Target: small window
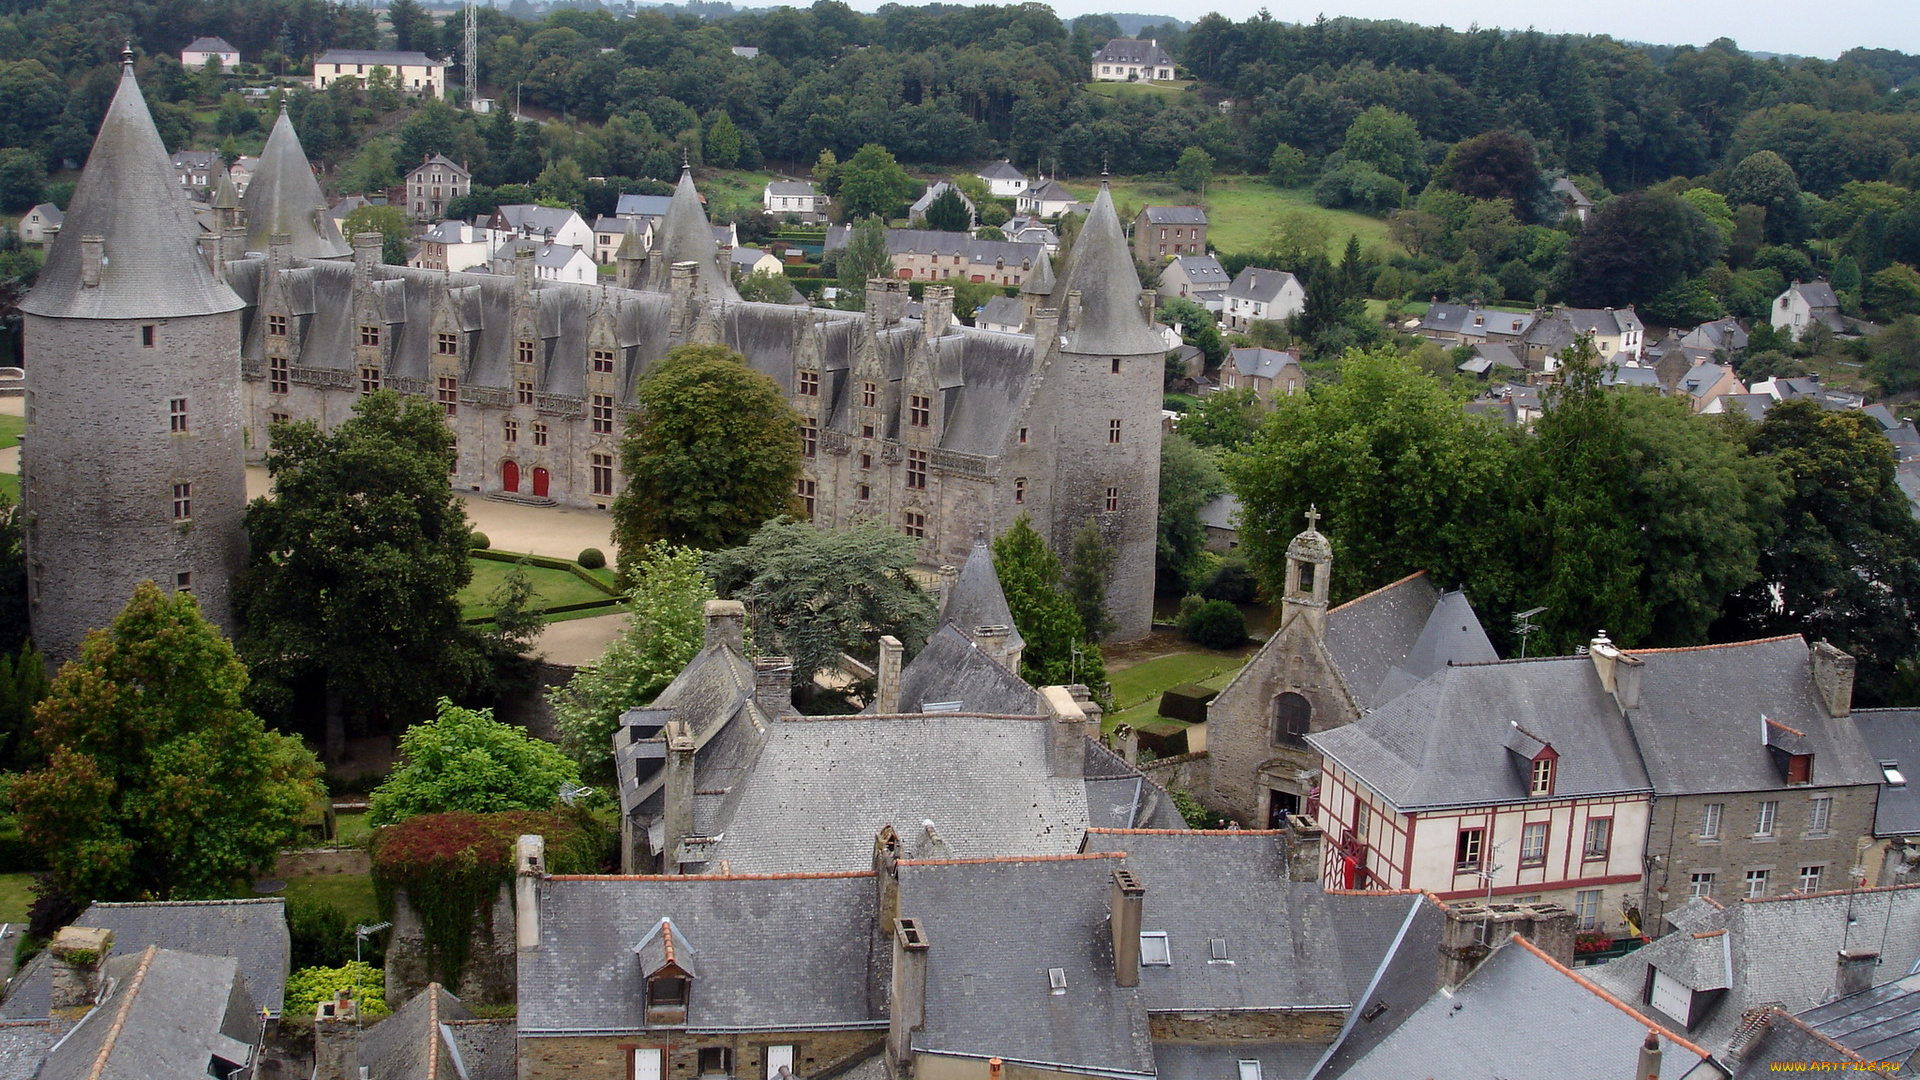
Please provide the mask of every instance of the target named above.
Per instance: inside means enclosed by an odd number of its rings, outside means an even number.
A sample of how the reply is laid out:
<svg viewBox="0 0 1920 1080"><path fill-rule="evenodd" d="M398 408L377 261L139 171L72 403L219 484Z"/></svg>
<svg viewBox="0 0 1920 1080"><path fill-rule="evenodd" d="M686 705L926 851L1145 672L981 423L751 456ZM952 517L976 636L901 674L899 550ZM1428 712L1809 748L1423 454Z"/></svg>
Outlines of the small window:
<svg viewBox="0 0 1920 1080"><path fill-rule="evenodd" d="M1575 893L1575 903L1576 925L1578 929L1587 930L1597 929L1598 923L1598 913L1602 896L1602 890L1595 889L1591 890L1580 890Z"/></svg>
<svg viewBox="0 0 1920 1080"><path fill-rule="evenodd" d="M1147 966L1171 966L1170 946L1167 933L1158 931L1140 932L1140 962Z"/></svg>
<svg viewBox="0 0 1920 1080"><path fill-rule="evenodd" d="M271 394L286 394L290 392L290 363L287 357L270 357L269 362L269 388Z"/></svg>
<svg viewBox="0 0 1920 1080"><path fill-rule="evenodd" d="M1809 893L1821 891L1824 866L1820 865L1800 866L1798 891Z"/></svg>
<svg viewBox="0 0 1920 1080"><path fill-rule="evenodd" d="M1025 497L1027 486L1027 478L1023 477L1017 477L1014 481L1014 485L1013 489L1014 495L1013 500L1015 504L1023 504Z"/></svg>
<svg viewBox="0 0 1920 1080"><path fill-rule="evenodd" d="M1815 797L1810 800L1808 830L1809 834L1825 834L1830 830L1831 797Z"/></svg>
<svg viewBox="0 0 1920 1080"><path fill-rule="evenodd" d="M1554 761L1549 757L1543 756L1532 761L1529 794L1535 797L1549 796L1553 793Z"/></svg>
<svg viewBox="0 0 1920 1080"><path fill-rule="evenodd" d="M530 381L520 380L515 383L517 404L522 405L533 405L535 401L534 384Z"/></svg>
<svg viewBox="0 0 1920 1080"><path fill-rule="evenodd" d="M859 467L863 470L870 470L873 466L873 455L869 452L862 452L859 457Z"/></svg>
<svg viewBox="0 0 1920 1080"><path fill-rule="evenodd" d="M864 407L870 408L877 407L877 384L873 382L863 382L861 385L860 404Z"/></svg>
<svg viewBox="0 0 1920 1080"><path fill-rule="evenodd" d="M192 585L192 576L191 572L182 571L175 574L175 590L181 592L190 592Z"/></svg>
<svg viewBox="0 0 1920 1080"><path fill-rule="evenodd" d="M699 1074L703 1076L723 1076L730 1072L729 1050L724 1047L703 1047L698 1052L698 1062Z"/></svg>
<svg viewBox="0 0 1920 1080"><path fill-rule="evenodd" d="M609 350L591 350L591 371L598 373L612 373L614 369L614 353Z"/></svg>
<svg viewBox="0 0 1920 1080"><path fill-rule="evenodd" d="M931 407L930 397L913 394L910 398L910 425L917 427L930 427Z"/></svg>
<svg viewBox="0 0 1920 1080"><path fill-rule="evenodd" d="M437 400L446 415L450 417L457 415L458 393L458 387L456 377L437 377Z"/></svg>
<svg viewBox="0 0 1920 1080"><path fill-rule="evenodd" d="M1120 509L1120 488L1116 487L1106 487L1104 506L1106 513L1117 513Z"/></svg>
<svg viewBox="0 0 1920 1080"><path fill-rule="evenodd" d="M1477 828L1461 829L1457 836L1455 865L1457 871L1479 870L1485 830Z"/></svg>
<svg viewBox="0 0 1920 1080"><path fill-rule="evenodd" d="M190 520L192 516L192 488L191 483L177 483L172 486L173 499L172 504L172 516L174 520L181 521Z"/></svg>
<svg viewBox="0 0 1920 1080"><path fill-rule="evenodd" d="M1690 875L1689 897L1696 898L1708 898L1712 896L1716 875L1711 872L1697 872Z"/></svg>
<svg viewBox="0 0 1920 1080"><path fill-rule="evenodd" d="M612 495L614 491L614 472L612 455L595 453L590 456L592 493L596 495Z"/></svg>
<svg viewBox="0 0 1920 1080"><path fill-rule="evenodd" d="M373 394L381 388L381 373L379 369L374 367L361 367L360 372L360 392L363 396Z"/></svg>
<svg viewBox="0 0 1920 1080"><path fill-rule="evenodd" d="M1312 714L1311 704L1302 694L1288 691L1277 696L1275 703L1275 743L1301 738L1309 733Z"/></svg>
<svg viewBox="0 0 1920 1080"><path fill-rule="evenodd" d="M1316 564L1308 562L1300 562L1298 576L1299 580L1298 591L1304 593L1312 593L1315 588Z"/></svg>
<svg viewBox="0 0 1920 1080"><path fill-rule="evenodd" d="M818 396L820 391L820 380L818 372L802 370L798 375L798 393L803 396Z"/></svg>
<svg viewBox="0 0 1920 1080"><path fill-rule="evenodd" d="M914 511L903 511L903 530L907 536L914 538L925 538L926 516L924 512Z"/></svg>
<svg viewBox="0 0 1920 1080"><path fill-rule="evenodd" d="M1883 774L1883 783L1893 787L1903 787L1905 783L1904 775L1900 770L1898 761L1892 760L1883 760L1879 764Z"/></svg>
<svg viewBox="0 0 1920 1080"><path fill-rule="evenodd" d="M874 438L875 430L872 424L862 424L862 438L869 439Z"/></svg>
<svg viewBox="0 0 1920 1080"><path fill-rule="evenodd" d="M549 445L549 432L548 425L544 423L534 423L531 428L532 444L538 447L543 447Z"/></svg>
<svg viewBox="0 0 1920 1080"><path fill-rule="evenodd" d="M1210 954L1210 961L1215 962L1225 963L1231 961L1228 949L1227 938L1211 938L1209 942Z"/></svg>
<svg viewBox="0 0 1920 1080"><path fill-rule="evenodd" d="M364 347L378 347L381 343L381 328L374 324L364 324L359 326L359 344Z"/></svg>
<svg viewBox="0 0 1920 1080"><path fill-rule="evenodd" d="M817 482L811 478L802 477L796 481L796 494L802 505L804 513L807 519L811 520L815 514L817 493Z"/></svg>
<svg viewBox="0 0 1920 1080"><path fill-rule="evenodd" d="M267 320L267 335L275 337L286 337L288 330L288 318L284 315L268 315Z"/></svg>
<svg viewBox="0 0 1920 1080"><path fill-rule="evenodd" d="M659 1006L677 1006L686 1004L687 980L676 977L661 977L648 981L648 1000L650 1005Z"/></svg>
<svg viewBox="0 0 1920 1080"><path fill-rule="evenodd" d="M803 456L809 458L817 457L818 443L818 424L816 419L806 418L802 421L801 429Z"/></svg>
<svg viewBox="0 0 1920 1080"><path fill-rule="evenodd" d="M1703 816L1700 834L1700 840L1716 840L1720 837L1722 816L1724 804L1719 803L1707 804L1703 807Z"/></svg>
<svg viewBox="0 0 1920 1080"><path fill-rule="evenodd" d="M871 489L869 485L860 483L857 487L857 499L862 502L870 501L871 497Z"/></svg>
<svg viewBox="0 0 1920 1080"><path fill-rule="evenodd" d="M1585 841L1583 848L1583 859L1589 861L1599 861L1606 860L1610 853L1611 828L1612 822L1610 818L1591 818L1586 822Z"/></svg>
<svg viewBox="0 0 1920 1080"><path fill-rule="evenodd" d="M170 432L176 434L188 432L188 402L186 398L171 398L169 402L169 412Z"/></svg>
<svg viewBox="0 0 1920 1080"><path fill-rule="evenodd" d="M1754 837L1771 837L1774 833L1775 823L1777 818L1778 802L1774 800L1766 800L1759 803Z"/></svg>
<svg viewBox="0 0 1920 1080"><path fill-rule="evenodd" d="M1769 871L1765 869L1748 870L1745 875L1746 887L1746 894L1748 898L1759 898L1767 895Z"/></svg>
<svg viewBox="0 0 1920 1080"><path fill-rule="evenodd" d="M612 395L591 395L591 419L592 431L597 434L612 434L614 427L614 408Z"/></svg>
<svg viewBox="0 0 1920 1080"><path fill-rule="evenodd" d="M1537 867L1545 864L1549 825L1545 822L1536 822L1523 825L1520 852L1520 863L1522 867Z"/></svg>
<svg viewBox="0 0 1920 1080"><path fill-rule="evenodd" d="M1239 1059L1237 1063L1238 1073L1238 1080L1263 1080L1262 1066L1260 1061L1256 1059Z"/></svg>
<svg viewBox="0 0 1920 1080"><path fill-rule="evenodd" d="M1018 431L1018 443L1023 444L1028 443L1029 439L1028 435L1029 429L1025 427L1021 427Z"/></svg>
<svg viewBox="0 0 1920 1080"><path fill-rule="evenodd" d="M533 342L529 340L518 340L516 344L516 350L515 359L517 363L530 364L534 362L535 351Z"/></svg>
<svg viewBox="0 0 1920 1080"><path fill-rule="evenodd" d="M457 343L457 336L452 333L437 333L435 336L436 354L447 356L456 355L458 350Z"/></svg>
<svg viewBox="0 0 1920 1080"><path fill-rule="evenodd" d="M1119 419L1113 419L1109 421L1108 440L1110 444L1117 444L1121 442L1122 421Z"/></svg>
<svg viewBox="0 0 1920 1080"><path fill-rule="evenodd" d="M1111 360L1111 374L1121 374L1121 361L1118 357Z"/></svg>
<svg viewBox="0 0 1920 1080"><path fill-rule="evenodd" d="M151 348L155 347L156 341L156 326L148 324L141 327L141 343L143 348Z"/></svg>
<svg viewBox="0 0 1920 1080"><path fill-rule="evenodd" d="M510 444L519 442L519 421L511 416L503 419L503 441Z"/></svg>
<svg viewBox="0 0 1920 1080"><path fill-rule="evenodd" d="M907 467L906 486L910 489L923 489L927 488L928 456L927 451L909 450L907 456Z"/></svg>

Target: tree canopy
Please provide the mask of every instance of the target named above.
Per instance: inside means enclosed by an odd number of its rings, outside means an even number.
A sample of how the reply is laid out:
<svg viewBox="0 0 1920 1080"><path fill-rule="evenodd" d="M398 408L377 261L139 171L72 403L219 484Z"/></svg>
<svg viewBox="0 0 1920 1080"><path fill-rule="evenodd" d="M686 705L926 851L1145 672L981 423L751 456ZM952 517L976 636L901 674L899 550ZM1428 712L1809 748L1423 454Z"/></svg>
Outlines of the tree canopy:
<svg viewBox="0 0 1920 1080"><path fill-rule="evenodd" d="M762 524L791 510L801 465L799 418L774 380L748 367L743 357L721 345L689 345L676 348L648 370L636 389L638 409L630 418L620 449L627 486L613 503L614 537L623 561L655 541L712 549L743 544Z"/></svg>
<svg viewBox="0 0 1920 1080"><path fill-rule="evenodd" d="M1025 646L1019 675L1033 686L1084 684L1103 694L1106 678L1103 656L1083 625L1077 606L1062 586L1064 571L1060 560L1033 526L1025 513L992 542L994 568Z"/></svg>
<svg viewBox="0 0 1920 1080"><path fill-rule="evenodd" d="M371 794L368 821L378 827L421 814L455 811L485 812L550 809L559 801L562 787L579 782L579 767L552 744L534 737L523 729L495 720L491 710L462 709L444 698L439 701L435 719L409 727L400 739L401 765Z"/></svg>
<svg viewBox="0 0 1920 1080"><path fill-rule="evenodd" d="M274 864L279 848L297 838L300 822L321 794L318 763L297 737L270 732L242 703L248 675L224 637L202 617L191 593L166 594L144 581L111 627L88 635L79 659L64 666L35 711L35 740L51 750L46 765L19 778L13 789L13 807L25 836L46 857L56 888L75 901L231 897Z"/></svg>
<svg viewBox="0 0 1920 1080"><path fill-rule="evenodd" d="M1722 233L1698 208L1674 194L1663 192L1635 192L1614 199L1601 206L1570 246L1565 293L1574 304L1590 307L1621 307L1656 297L1710 266L1723 251Z"/></svg>
<svg viewBox="0 0 1920 1080"><path fill-rule="evenodd" d="M837 196L842 212L851 221L872 215L884 219L901 216L902 207L912 197L916 184L887 149L877 144L867 144L838 168L839 186Z"/></svg>

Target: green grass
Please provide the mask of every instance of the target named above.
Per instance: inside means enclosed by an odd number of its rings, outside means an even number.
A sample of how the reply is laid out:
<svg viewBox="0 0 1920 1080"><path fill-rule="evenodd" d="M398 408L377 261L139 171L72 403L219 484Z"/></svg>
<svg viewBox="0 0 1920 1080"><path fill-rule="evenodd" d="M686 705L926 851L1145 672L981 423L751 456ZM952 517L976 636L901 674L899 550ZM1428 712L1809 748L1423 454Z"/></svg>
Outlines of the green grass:
<svg viewBox="0 0 1920 1080"><path fill-rule="evenodd" d="M336 816L336 843L343 846L359 846L365 844L371 833L371 828L366 813L341 813Z"/></svg>
<svg viewBox="0 0 1920 1080"><path fill-rule="evenodd" d="M10 500L17 503L20 497L20 479L18 475L7 473L0 473L0 491Z"/></svg>
<svg viewBox="0 0 1920 1080"><path fill-rule="evenodd" d="M1086 92L1122 101L1143 96L1154 96L1177 97L1185 93L1188 88L1194 85L1194 80L1174 80L1176 81L1143 82L1097 81L1082 85Z"/></svg>
<svg viewBox="0 0 1920 1080"><path fill-rule="evenodd" d="M0 413L0 449L17 445L24 430L24 417L9 413Z"/></svg>
<svg viewBox="0 0 1920 1080"><path fill-rule="evenodd" d="M329 874L297 877L289 880L284 894L288 900L302 899L331 904L341 909L353 923L367 924L379 921L379 911L370 877L365 875Z"/></svg>
<svg viewBox="0 0 1920 1080"><path fill-rule="evenodd" d="M473 580L460 594L464 618L476 618L490 615L492 610L487 601L492 592L503 584L516 568L525 569L534 586L534 604L538 607L554 606L609 599L605 593L565 571L538 566L476 558L470 561L473 567Z"/></svg>
<svg viewBox="0 0 1920 1080"><path fill-rule="evenodd" d="M25 922L28 917L28 910L34 898L31 888L34 875L30 873L0 874L0 922Z"/></svg>
<svg viewBox="0 0 1920 1080"><path fill-rule="evenodd" d="M1173 687L1197 682L1219 690L1245 665L1247 656L1201 650L1155 658L1109 674L1115 710L1104 719L1103 727L1108 730L1122 722L1137 727L1158 717L1157 709L1162 692ZM1178 725L1179 721L1164 721Z"/></svg>
<svg viewBox="0 0 1920 1080"><path fill-rule="evenodd" d="M1314 203L1308 188L1281 189L1254 175L1217 176L1208 184L1204 200L1157 177L1118 178L1110 182L1118 210L1129 220L1146 205L1204 205L1209 218L1208 243L1215 251L1230 253L1266 250L1270 232L1283 215L1298 212L1324 222L1329 229L1328 254L1337 261L1350 234L1358 236L1363 247L1382 249L1384 253L1398 254L1403 250L1390 239L1385 220L1349 211L1325 209ZM1097 194L1097 185L1068 184L1069 188L1088 202Z"/></svg>

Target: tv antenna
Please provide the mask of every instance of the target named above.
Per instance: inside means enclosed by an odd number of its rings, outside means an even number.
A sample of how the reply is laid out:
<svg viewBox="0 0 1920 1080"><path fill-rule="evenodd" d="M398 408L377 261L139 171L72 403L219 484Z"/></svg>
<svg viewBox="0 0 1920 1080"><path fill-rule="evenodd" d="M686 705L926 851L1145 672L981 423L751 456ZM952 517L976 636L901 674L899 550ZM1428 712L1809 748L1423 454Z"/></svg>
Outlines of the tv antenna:
<svg viewBox="0 0 1920 1080"><path fill-rule="evenodd" d="M594 794L595 789L590 786L583 786L570 781L565 781L558 791L558 798L566 805L570 807L574 806L577 800L586 798Z"/></svg>
<svg viewBox="0 0 1920 1080"><path fill-rule="evenodd" d="M479 84L477 74L477 0L466 0L464 7L464 33L463 37L466 99L468 111L477 111Z"/></svg>
<svg viewBox="0 0 1920 1080"><path fill-rule="evenodd" d="M1542 606L1516 613L1513 617L1513 631L1521 640L1520 658L1525 659L1528 636L1540 628L1533 620L1548 609Z"/></svg>

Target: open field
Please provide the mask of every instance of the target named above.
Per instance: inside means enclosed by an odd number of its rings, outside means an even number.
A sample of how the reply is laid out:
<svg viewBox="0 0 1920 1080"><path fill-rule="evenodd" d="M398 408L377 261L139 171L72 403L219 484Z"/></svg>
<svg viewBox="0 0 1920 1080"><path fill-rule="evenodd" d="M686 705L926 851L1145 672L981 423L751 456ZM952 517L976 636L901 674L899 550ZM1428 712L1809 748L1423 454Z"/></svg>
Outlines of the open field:
<svg viewBox="0 0 1920 1080"><path fill-rule="evenodd" d="M1338 260L1350 234L1358 235L1363 246L1399 253L1400 249L1389 237L1385 220L1351 212L1325 209L1314 203L1309 188L1279 189L1257 175L1217 176L1207 187L1204 201L1163 179L1148 177L1115 178L1111 183L1117 208L1129 221L1143 206L1204 204L1210 220L1208 242L1214 250L1227 253L1260 251L1266 247L1269 233L1283 215L1299 211L1325 223L1331 232L1327 254ZM1067 182L1067 187L1084 200L1092 201L1099 187L1094 183Z"/></svg>

